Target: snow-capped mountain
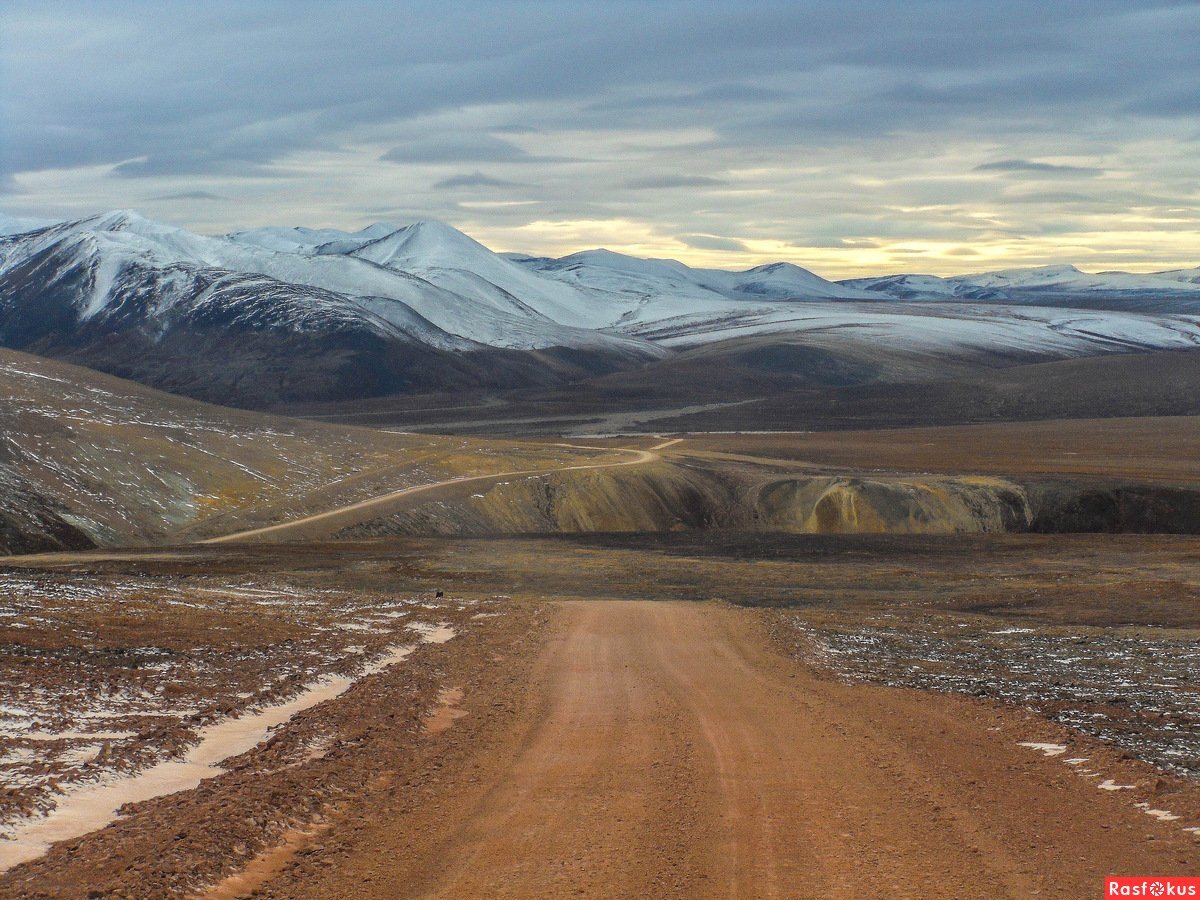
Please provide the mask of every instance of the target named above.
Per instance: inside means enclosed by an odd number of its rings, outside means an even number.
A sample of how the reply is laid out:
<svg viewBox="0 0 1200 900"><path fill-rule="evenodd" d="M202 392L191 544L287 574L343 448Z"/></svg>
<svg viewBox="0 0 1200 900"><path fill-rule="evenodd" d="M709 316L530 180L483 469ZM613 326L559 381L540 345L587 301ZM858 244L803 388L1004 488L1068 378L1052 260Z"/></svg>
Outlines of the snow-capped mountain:
<svg viewBox="0 0 1200 900"><path fill-rule="evenodd" d="M637 350L635 341L560 322L509 296L505 302L481 302L481 295L503 291L499 286L478 286L472 295L445 289L415 272L369 259L369 251L390 237L409 235L414 226L387 233L386 226L374 226L359 233L364 239L356 244L331 232L301 232L335 239L310 247L297 242L293 249L271 249L263 244L286 247L279 230L248 232L229 237L208 237L151 221L129 211L118 211L75 222L63 223L0 245L0 280L26 260L53 249L67 270L81 265L94 275L79 286L83 320L122 306L120 272L137 279L152 271L159 282L152 316L178 305L179 292L190 297L190 287L174 285L183 274L208 269L225 273L225 279L254 275L297 288L309 301L294 308L296 329L304 330L307 315L319 313L357 320L386 336L396 329L406 333L425 322L423 341L453 350L476 344L514 349L532 349L555 346ZM436 226L440 235L452 232L481 252L471 263L488 263L487 255L506 266L512 265L451 228ZM342 244L347 252L331 252L331 244ZM437 266L412 266L412 270L437 270ZM529 277L517 267L517 276Z"/></svg>
<svg viewBox="0 0 1200 900"><path fill-rule="evenodd" d="M608 328L661 342L670 336L716 334L747 319L761 322L772 317L794 315L797 306L830 301L873 300L875 295L827 281L802 268L785 263L760 266L741 272L694 268L670 259L640 259L602 249L579 252L556 260L512 255L511 260L543 276L572 286L589 297L595 313Z"/></svg>
<svg viewBox="0 0 1200 900"><path fill-rule="evenodd" d="M1173 281L1200 285L1200 267L1176 270L1171 270L1154 273L1155 277ZM1119 274L1117 273L1103 273L1106 274Z"/></svg>
<svg viewBox="0 0 1200 900"><path fill-rule="evenodd" d="M603 249L577 253L556 260L512 255L514 262L586 290L601 291L623 298L625 311L611 326L673 349L761 334L789 334L826 342L829 333L844 341L868 342L882 348L960 355L978 353L1076 355L1113 350L1196 346L1196 320L1126 311L1066 312L1062 309L1012 308L1003 284L1024 283L1015 272L980 276L978 281L907 275L833 283L797 266L783 263L761 266L742 272L691 268L675 260L635 259ZM1049 272L1026 271L1031 285L1053 281ZM1109 283L1144 285L1146 276L1128 276L1127 280L1109 279ZM1102 284L1102 279L1080 275L1080 284ZM896 299L920 302L896 305Z"/></svg>
<svg viewBox="0 0 1200 900"><path fill-rule="evenodd" d="M260 265L234 245L232 254L225 242L150 221L130 211L116 211L76 222L62 223L0 241L0 339L10 344L18 337L26 341L64 337L64 324L93 333L134 329L158 336L187 325L220 325L241 330L284 329L296 333L364 332L387 338L409 337L420 342L454 348L463 342L433 326L410 309L396 306L388 319L374 313L355 297L323 288L315 279L305 282L272 277L270 265Z"/></svg>
<svg viewBox="0 0 1200 900"><path fill-rule="evenodd" d="M123 210L0 239L0 344L80 362L207 399L260 404L280 400L363 395L452 386L549 382L590 372L571 361L496 355L496 351L521 351L557 347L588 352L589 364L606 368L654 357L661 352L642 339L564 325L518 303L502 308L444 289L418 276L351 255L320 253L312 249L269 249L251 242L197 235Z"/></svg>
<svg viewBox="0 0 1200 900"><path fill-rule="evenodd" d="M537 277L456 230L440 222L424 221L401 226L378 223L356 232L299 228L263 228L229 234L228 238L236 243L309 257L325 257L364 261L405 277L415 276L507 317L541 316L553 323L588 328L599 328L605 323L589 315L586 300L578 292ZM483 334L472 336L487 344L504 340L499 335ZM327 259L312 264L329 265Z"/></svg>
<svg viewBox="0 0 1200 900"><path fill-rule="evenodd" d="M1099 296L1130 299L1150 296L1200 300L1200 270L1142 274L1118 272L1086 273L1071 265L1035 266L944 278L930 275L897 275L841 281L842 285L898 299L958 298L975 300L1023 302L1047 297L1092 298Z"/></svg>
<svg viewBox="0 0 1200 900"><path fill-rule="evenodd" d="M219 236L199 235L122 210L84 219L0 236L0 345L66 358L214 400L257 402L486 385L540 384L653 361L676 350L749 336L778 335L824 346L837 344L962 358L980 354L1061 357L1112 351L1199 346L1200 270L1141 275L1082 272L1071 265L1011 270L950 278L906 274L834 283L786 262L738 272L690 267L675 260L639 259L600 249L553 259L497 253L442 223L375 224L356 232L301 228L261 228Z"/></svg>
<svg viewBox="0 0 1200 900"><path fill-rule="evenodd" d="M905 300L916 299L943 299L956 297L955 284L948 279L932 275L903 274L878 277L870 277L846 280L838 282L844 286L860 290L873 296L877 299L890 298Z"/></svg>
<svg viewBox="0 0 1200 900"><path fill-rule="evenodd" d="M292 253L310 251L319 246L342 240L370 241L394 231L400 226L383 223L376 223L357 232L351 233L336 229L314 229L303 227L284 228L280 227L266 227L230 233L227 237L238 242L271 250Z"/></svg>
<svg viewBox="0 0 1200 900"><path fill-rule="evenodd" d="M602 249L576 253L556 260L527 257L515 257L524 265L556 279L582 286L642 295L661 295L667 293L688 293L690 288L701 289L689 293L698 298L801 300L828 299L872 299L871 295L854 288L828 281L807 270L789 263L771 263L740 272L694 268L671 259L639 259Z"/></svg>
<svg viewBox="0 0 1200 900"><path fill-rule="evenodd" d="M463 233L442 223L422 221L398 229L388 234L353 245L350 241L334 241L315 248L318 254L336 254L367 260L389 269L416 274L439 286L498 310L517 315L526 315L532 312L558 323L583 328L600 328L609 324L603 311L595 309L586 295L571 287L542 278L490 250Z"/></svg>

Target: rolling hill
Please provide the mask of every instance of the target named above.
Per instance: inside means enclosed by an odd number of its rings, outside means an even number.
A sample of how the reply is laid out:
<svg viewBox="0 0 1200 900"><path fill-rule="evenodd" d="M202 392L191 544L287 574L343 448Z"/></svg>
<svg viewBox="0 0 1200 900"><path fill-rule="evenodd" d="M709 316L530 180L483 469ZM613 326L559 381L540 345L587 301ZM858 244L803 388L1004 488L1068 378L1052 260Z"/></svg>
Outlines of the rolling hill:
<svg viewBox="0 0 1200 900"><path fill-rule="evenodd" d="M104 545L178 543L287 520L431 480L538 466L577 452L496 441L477 441L342 427L218 407L161 392L87 369L8 350L0 352L0 517L0 554Z"/></svg>

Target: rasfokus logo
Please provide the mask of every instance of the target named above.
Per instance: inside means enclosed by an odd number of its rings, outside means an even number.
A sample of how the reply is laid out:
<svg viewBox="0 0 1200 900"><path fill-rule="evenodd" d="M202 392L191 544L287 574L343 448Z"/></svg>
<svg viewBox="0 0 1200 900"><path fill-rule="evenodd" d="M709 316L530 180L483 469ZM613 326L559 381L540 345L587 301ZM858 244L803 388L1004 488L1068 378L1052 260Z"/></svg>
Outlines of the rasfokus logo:
<svg viewBox="0 0 1200 900"><path fill-rule="evenodd" d="M1130 876L1120 877L1113 876L1106 879L1104 897L1168 898L1175 897L1200 897L1200 877L1134 877Z"/></svg>

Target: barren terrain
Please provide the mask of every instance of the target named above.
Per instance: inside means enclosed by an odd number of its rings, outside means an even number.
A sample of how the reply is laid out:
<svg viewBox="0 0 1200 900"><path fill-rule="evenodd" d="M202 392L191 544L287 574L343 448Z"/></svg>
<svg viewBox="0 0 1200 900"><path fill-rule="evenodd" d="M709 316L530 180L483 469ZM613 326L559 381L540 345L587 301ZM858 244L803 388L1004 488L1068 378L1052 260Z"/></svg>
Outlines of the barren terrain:
<svg viewBox="0 0 1200 900"><path fill-rule="evenodd" d="M7 557L0 562L0 891L5 897L790 896L1095 896L1106 873L1194 874L1200 866L1200 712L1195 644L1200 635L1200 485L1194 467L1197 418L1086 419L850 432L733 433L506 440L403 434L230 413L14 354L5 360L16 394L3 469L42 502L42 532L14 517L29 550L125 543L122 547ZM167 471L180 473L176 493L160 489Z"/></svg>
<svg viewBox="0 0 1200 900"><path fill-rule="evenodd" d="M8 765L24 806L71 801L72 791L181 752L213 723L294 697L324 674L360 675L345 692L293 716L266 744L221 763L198 788L132 805L112 827L68 841L3 875L0 888L10 896L240 895L256 888L265 896L613 896L1091 895L1107 872L1195 872L1200 793L1182 756L1197 725L1185 655L1173 670L1158 655L1197 638L1196 539L1134 536L920 538L681 533L541 539L415 539L253 548L234 545L13 559L4 578L32 601L8 622L9 708L39 697L39 738L9 737ZM1125 699L1112 706L1083 692L1066 705L1054 654L1073 645L1094 659L1106 648L1139 648L1072 671L1077 682ZM1010 668L971 648L1015 636L1038 664ZM388 648L415 642L414 654L374 674L360 674ZM917 649L924 668L912 674L903 656L916 636L943 647L942 658ZM445 644L421 644L413 622L454 628ZM102 599L82 608L70 595L86 584ZM105 690L74 695L65 689L83 682Z"/></svg>
<svg viewBox="0 0 1200 900"><path fill-rule="evenodd" d="M0 349L0 379L6 394L0 417L0 552L27 552L44 549L162 543L210 537L281 522L428 482L519 469L551 468L588 461L595 452L548 442L528 443L389 433L369 429L337 427L216 407L150 390L134 383L25 354Z"/></svg>
<svg viewBox="0 0 1200 900"><path fill-rule="evenodd" d="M890 352L874 344L833 352L816 345L771 335L722 342L690 350L653 366L585 380L568 388L425 395L279 407L280 411L321 421L443 433L503 435L590 435L606 433L796 430L846 431L877 428L1085 418L1200 415L1200 353L1171 351L1124 353L1048 362L1009 354L965 361L935 354Z"/></svg>

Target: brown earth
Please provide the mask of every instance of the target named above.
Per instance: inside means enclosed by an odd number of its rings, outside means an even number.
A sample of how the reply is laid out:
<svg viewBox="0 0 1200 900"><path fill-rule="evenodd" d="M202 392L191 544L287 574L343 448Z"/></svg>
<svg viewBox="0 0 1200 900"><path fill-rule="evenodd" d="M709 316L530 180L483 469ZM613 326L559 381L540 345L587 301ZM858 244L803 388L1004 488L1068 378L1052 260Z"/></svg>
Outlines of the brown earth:
<svg viewBox="0 0 1200 900"><path fill-rule="evenodd" d="M855 346L841 333L825 348L777 334L735 339L688 350L648 367L585 380L567 388L465 395L435 395L284 407L281 411L331 422L454 433L504 435L812 429L839 430L1078 418L1200 415L1200 353L1185 350L1109 354L1050 362L1025 356L954 359L931 354L882 350L873 340Z"/></svg>
<svg viewBox="0 0 1200 900"><path fill-rule="evenodd" d="M777 465L863 472L888 471L987 474L1015 476L1042 475L1118 478L1183 483L1200 481L1196 457L1200 449L1200 416L1058 420L1035 422L833 432L802 432L787 434L693 434L670 450L670 454L699 455L720 459L752 461L773 460Z"/></svg>
<svg viewBox="0 0 1200 900"><path fill-rule="evenodd" d="M431 539L264 546L210 545L164 551L51 555L10 561L9 575L48 584L94 584L136 576L147 598L168 589L190 604L161 609L190 659L235 669L251 689L260 656L269 669L310 644L393 641L389 634L328 629L340 622L368 621L379 605L447 588L448 599L419 616L453 621L461 633L447 644L424 647L405 664L365 678L344 695L306 712L197 789L139 804L110 828L56 846L47 856L0 875L0 895L8 897L161 897L194 895L292 897L507 896L1097 896L1105 873L1195 873L1200 867L1196 837L1182 829L1200 824L1200 785L1026 710L992 699L843 682L796 640L795 621L820 631L853 629L854 621L974 623L976 632L1000 633L1016 622L1037 636L1172 633L1195 640L1197 539L1154 536L863 538L693 533L514 540ZM41 643L85 660L87 647L143 647L145 630L112 628L102 604L75 605L76 632L60 627L72 604L48 599L12 634L13 650ZM269 580L306 602L304 615L236 593ZM1019 742L1060 743L1065 752L1051 758ZM284 647L254 621L294 630ZM133 666L96 673L116 688ZM1136 803L1180 817L1158 822ZM89 669L79 665L63 675L86 681ZM1087 758L1087 776L1064 761ZM1102 778L1130 788L1097 791ZM1114 668L1112 691L1129 670Z"/></svg>
<svg viewBox="0 0 1200 900"><path fill-rule="evenodd" d="M389 514L397 507L409 505L415 495L426 496L459 491L464 486L495 482L505 478L576 472L584 470L603 470L653 462L659 458L653 451L677 442L671 439L648 450L616 449L620 456L593 463L559 464L555 466L497 472L480 475L462 476L408 487L330 510L268 526L207 539L204 543L256 542L324 537ZM602 448L559 445L575 450L594 451Z"/></svg>
<svg viewBox="0 0 1200 900"><path fill-rule="evenodd" d="M543 649L514 727L469 756L463 770L447 772L432 803L415 807L376 806L330 828L305 854L259 890L270 897L845 896L1086 896L1098 894L1104 875L1119 872L1185 873L1195 871L1200 859L1191 836L1153 823L1122 798L1103 794L1056 761L1040 758L1017 741L1058 740L1061 733L1019 714L1005 714L960 700L822 681L769 649L759 618L709 604L598 602L562 606L555 634Z"/></svg>
<svg viewBox="0 0 1200 900"><path fill-rule="evenodd" d="M922 533L1017 532L1200 533L1200 473L1193 462L1200 445L1200 416L1132 419L1072 420L854 432L688 434L650 445L663 459L633 468L570 466L532 478L497 478L465 488L460 481L430 493L409 489L383 503L359 504L360 513L347 520L336 512L320 518L321 523L344 522L343 530L278 525L270 533L294 537L355 537L404 534L486 535L579 532L657 532L681 529L730 529L816 533Z"/></svg>

